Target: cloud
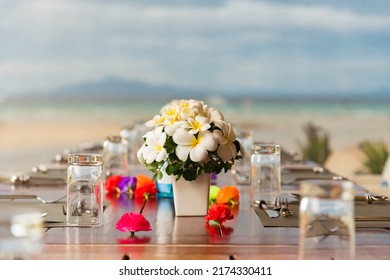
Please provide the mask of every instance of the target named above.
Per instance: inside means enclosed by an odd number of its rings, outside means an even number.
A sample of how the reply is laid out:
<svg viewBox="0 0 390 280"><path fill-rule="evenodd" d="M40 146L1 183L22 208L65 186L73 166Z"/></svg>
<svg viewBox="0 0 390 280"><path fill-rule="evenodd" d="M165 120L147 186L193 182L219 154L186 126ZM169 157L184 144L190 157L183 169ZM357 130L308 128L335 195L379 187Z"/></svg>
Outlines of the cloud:
<svg viewBox="0 0 390 280"><path fill-rule="evenodd" d="M311 5L254 1L222 1L209 5L207 1L189 1L179 4L173 0L166 4L156 1L96 1L74 0L62 1L36 0L32 1L13 1L0 11L0 35L2 42L0 81L2 89L15 92L33 88L51 88L85 80L116 76L143 80L152 83L162 83L190 87L204 87L217 90L252 88L264 89L291 88L298 90L317 90L319 84L335 90L352 90L358 88L372 88L390 84L384 76L389 73L389 53L381 50L389 46L390 17L327 6L325 0L322 5ZM370 44L374 37L376 44ZM379 73L375 78L371 73Z"/></svg>

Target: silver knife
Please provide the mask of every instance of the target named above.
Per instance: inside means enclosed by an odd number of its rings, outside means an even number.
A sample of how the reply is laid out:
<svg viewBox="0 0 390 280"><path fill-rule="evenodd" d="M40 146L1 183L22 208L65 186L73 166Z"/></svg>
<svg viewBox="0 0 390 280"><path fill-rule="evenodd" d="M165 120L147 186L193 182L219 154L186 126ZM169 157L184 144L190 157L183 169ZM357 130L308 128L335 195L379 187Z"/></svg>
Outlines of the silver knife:
<svg viewBox="0 0 390 280"><path fill-rule="evenodd" d="M267 215L271 218L275 218L279 217L279 212L277 211L268 209L265 201L263 200L261 200L259 204L259 207L263 209Z"/></svg>

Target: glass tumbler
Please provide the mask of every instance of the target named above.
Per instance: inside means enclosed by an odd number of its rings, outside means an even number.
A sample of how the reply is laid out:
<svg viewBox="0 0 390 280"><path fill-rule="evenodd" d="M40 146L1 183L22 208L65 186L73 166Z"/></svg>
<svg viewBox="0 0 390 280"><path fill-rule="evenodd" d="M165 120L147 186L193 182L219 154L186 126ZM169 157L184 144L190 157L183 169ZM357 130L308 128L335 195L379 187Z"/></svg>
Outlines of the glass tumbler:
<svg viewBox="0 0 390 280"><path fill-rule="evenodd" d="M104 178L108 177L112 175L129 176L128 164L129 160L128 153L129 152L128 145L128 141L124 138L118 135L108 136L103 144L103 168Z"/></svg>
<svg viewBox="0 0 390 280"><path fill-rule="evenodd" d="M136 163L137 161L137 157L138 141L138 131L136 125L132 124L134 125L130 125L123 127L120 131L120 136L127 140L128 142L128 158L129 164Z"/></svg>
<svg viewBox="0 0 390 280"><path fill-rule="evenodd" d="M274 144L254 144L252 147L251 163L250 198L250 203L254 206L258 206L262 200L266 203L268 208L274 208L276 200L280 198L281 190L281 178L280 145Z"/></svg>
<svg viewBox="0 0 390 280"><path fill-rule="evenodd" d="M96 225L98 226L103 224L103 193L102 170L102 156L98 154L70 154L68 158L67 185L67 209L66 213L67 220L67 224L71 226L89 226Z"/></svg>
<svg viewBox="0 0 390 280"><path fill-rule="evenodd" d="M235 161L234 166L233 164L232 170L233 178L237 184L246 185L250 185L251 163L251 151L253 143L253 131L249 130L243 130L238 132L236 138L241 144L244 149L245 153L245 157L239 160Z"/></svg>
<svg viewBox="0 0 390 280"><path fill-rule="evenodd" d="M300 191L301 197L299 213L300 221L299 228L299 259L326 259L330 260L337 259L343 259L350 260L355 258L355 232L354 209L354 196L353 183L346 180L307 180L300 183Z"/></svg>

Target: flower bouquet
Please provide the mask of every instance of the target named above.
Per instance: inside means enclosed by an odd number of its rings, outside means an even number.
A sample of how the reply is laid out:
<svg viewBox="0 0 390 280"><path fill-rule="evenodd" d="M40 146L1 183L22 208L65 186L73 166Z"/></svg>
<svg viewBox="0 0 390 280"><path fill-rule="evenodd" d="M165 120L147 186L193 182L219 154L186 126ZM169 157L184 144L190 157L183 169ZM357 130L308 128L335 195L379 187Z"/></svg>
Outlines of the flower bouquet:
<svg viewBox="0 0 390 280"><path fill-rule="evenodd" d="M174 100L162 107L161 112L145 124L152 129L143 136L144 143L138 151L137 155L139 162L145 165L154 175L156 179L163 177L163 165L168 175L175 176L177 181L182 177L189 182L196 179L203 173L213 173L218 174L223 171L226 172L230 170L235 160L244 157L244 150L240 143L237 139L232 125L224 120L222 113L215 109L207 106L203 101L182 99L184 100Z"/></svg>

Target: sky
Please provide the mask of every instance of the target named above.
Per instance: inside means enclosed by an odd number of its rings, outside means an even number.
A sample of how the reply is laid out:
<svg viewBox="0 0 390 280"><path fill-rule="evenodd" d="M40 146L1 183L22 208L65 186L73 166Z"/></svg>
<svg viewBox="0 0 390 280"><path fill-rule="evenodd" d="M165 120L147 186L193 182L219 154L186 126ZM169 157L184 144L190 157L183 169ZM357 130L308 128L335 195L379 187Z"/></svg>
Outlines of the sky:
<svg viewBox="0 0 390 280"><path fill-rule="evenodd" d="M305 0L293 1L215 0L169 1L159 0L0 0L0 97L29 92L49 92L59 88L86 82L103 80L112 77L174 87L205 90L209 92L231 94L249 91L261 94L279 92L292 95L300 93L318 96L328 93L346 95L383 91L390 92L390 1L386 0Z"/></svg>

